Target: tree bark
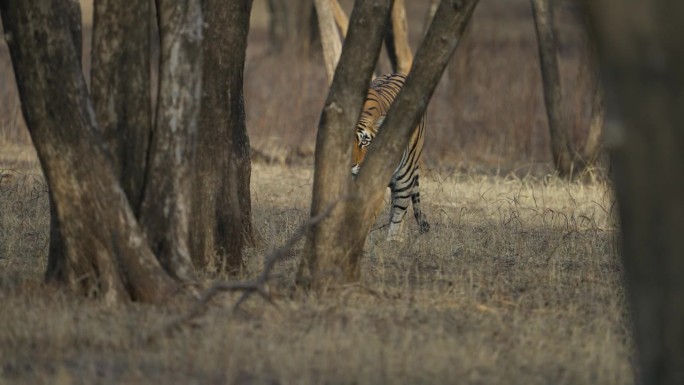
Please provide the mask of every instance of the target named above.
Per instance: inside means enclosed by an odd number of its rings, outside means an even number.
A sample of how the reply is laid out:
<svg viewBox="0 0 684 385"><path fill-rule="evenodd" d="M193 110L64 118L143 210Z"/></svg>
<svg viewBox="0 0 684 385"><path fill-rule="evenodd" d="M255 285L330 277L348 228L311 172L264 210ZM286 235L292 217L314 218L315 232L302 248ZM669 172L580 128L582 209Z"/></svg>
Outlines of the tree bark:
<svg viewBox="0 0 684 385"><path fill-rule="evenodd" d="M117 176L134 212L138 215L142 197L151 127L150 62L150 24L151 4L148 0L132 2L116 0L98 0L94 2L91 94L99 127Z"/></svg>
<svg viewBox="0 0 684 385"><path fill-rule="evenodd" d="M531 0L534 19L536 29L545 105L551 141L553 159L554 165L561 176L569 176L574 170L574 158L569 140L567 123L563 111L563 103L557 54L557 41L554 33L552 11L548 0Z"/></svg>
<svg viewBox="0 0 684 385"><path fill-rule="evenodd" d="M408 74L412 65L413 57L409 43L408 36L408 27L404 0L394 0L391 15L391 23L389 23L385 41L386 46L393 72Z"/></svg>
<svg viewBox="0 0 684 385"><path fill-rule="evenodd" d="M193 187L193 210L191 224L191 248L195 264L199 266L231 271L239 269L243 265L242 254L245 245L253 242L253 232L251 220L250 178L251 170L249 139L246 132L243 93L243 74L252 0L205 0L202 5L205 18L202 75L203 86L200 125L197 140L199 149L196 160L196 170Z"/></svg>
<svg viewBox="0 0 684 385"><path fill-rule="evenodd" d="M63 260L52 262L62 270L55 277L81 294L101 296L110 303L130 298L146 301L159 301L175 289L176 285L164 271L148 247L102 147L97 138L97 125L80 65L80 54L76 50L68 19L70 2L54 0L37 0L30 3L17 1L1 0L0 11L22 102L22 109L49 186L63 246Z"/></svg>
<svg viewBox="0 0 684 385"><path fill-rule="evenodd" d="M200 0L157 0L161 49L160 54L160 74L156 126L152 136L146 182L140 213L140 221L152 250L168 273L182 282L194 279L189 247L189 223L190 219L192 179L194 174L195 146L201 99L202 16Z"/></svg>
<svg viewBox="0 0 684 385"><path fill-rule="evenodd" d="M336 25L332 7L329 0L314 0L315 5L318 18L320 32L326 73L329 84L331 84L341 53L342 43Z"/></svg>
<svg viewBox="0 0 684 385"><path fill-rule="evenodd" d="M357 122L368 87L369 81L380 51L384 29L391 6L391 0L374 0L356 3L352 12L348 34L325 104L319 124L316 145L313 193L310 216L314 217L325 211L331 205L336 205L328 217L313 227L307 238L306 253L300 264L297 281L301 286L308 286L313 283L320 289L333 282L341 282L357 275L357 268L350 258L348 245L344 243L347 238L345 234L350 230L343 228L345 201L351 181L350 169L346 165L350 164L353 129Z"/></svg>
<svg viewBox="0 0 684 385"><path fill-rule="evenodd" d="M684 31L681 16L684 12L684 3L659 0L631 2L629 12L615 12L624 5L621 1L608 0L600 2L586 1L599 45L599 52L613 97L623 124L613 121L606 133L606 143L610 146L617 200L620 208L621 252L637 349L637 384L684 384L684 296L684 239L681 232L684 227L684 131L684 47L681 41Z"/></svg>

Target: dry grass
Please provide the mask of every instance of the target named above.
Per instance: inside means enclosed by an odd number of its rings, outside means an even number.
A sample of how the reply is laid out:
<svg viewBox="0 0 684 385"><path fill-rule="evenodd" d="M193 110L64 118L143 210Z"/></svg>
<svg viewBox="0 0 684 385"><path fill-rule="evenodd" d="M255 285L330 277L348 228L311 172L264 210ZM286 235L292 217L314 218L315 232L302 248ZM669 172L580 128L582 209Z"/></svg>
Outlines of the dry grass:
<svg viewBox="0 0 684 385"><path fill-rule="evenodd" d="M300 245L287 260L279 264L271 288L277 295L277 309L254 297L244 305L245 313L233 314L230 309L237 297L228 293L212 303L207 313L175 332L145 342L146 336L188 309L188 304L171 303L161 306L128 305L112 310L93 300L77 300L41 286L47 250L48 210L44 184L34 163L0 191L0 303L0 383L202 383L261 384L377 383L568 384L584 383L631 384L631 340L626 321L620 269L616 254L613 200L607 183L567 183L550 176L545 178L468 174L427 174L423 184L426 209L433 231L420 237L413 221L406 227L413 240L399 247L384 244L384 230L374 231L369 239L361 283L319 296L291 292L287 287L292 281ZM306 217L312 182L311 168L255 164L253 171L254 223L263 241L250 251L244 278L255 276L263 264L263 256L283 242Z"/></svg>
<svg viewBox="0 0 684 385"><path fill-rule="evenodd" d="M190 304L173 302L158 306L132 304L110 309L96 301L69 297L42 285L48 245L49 211L45 184L21 118L5 46L0 48L0 224L0 384L143 383L311 384L446 383L491 384L632 384L632 345L616 248L615 209L611 189L599 169L582 183L568 183L550 175L548 142L534 38L528 1L514 0L507 2L482 2L469 33L430 105L422 199L433 230L420 237L412 218L407 227L411 241L398 247L384 243L385 229L373 230L367 244L361 283L319 296L290 291L301 244L278 266L270 288L276 295L277 309L254 297L243 306L244 313L231 313L236 294L221 295L204 314L175 332L147 340L148 335L188 309ZM275 162L254 164L252 180L253 215L261 244L247 251L248 265L241 278L253 278L262 268L264 256L281 244L308 215L312 180L311 161L316 124L325 95L325 78L320 56L269 55L262 3L257 1L249 44L245 86L248 131L254 147ZM585 42L565 9L558 13L563 42L560 57L569 112L578 144L585 133L589 88L581 50ZM426 1L408 1L413 48L417 47ZM385 209L376 226L387 218Z"/></svg>

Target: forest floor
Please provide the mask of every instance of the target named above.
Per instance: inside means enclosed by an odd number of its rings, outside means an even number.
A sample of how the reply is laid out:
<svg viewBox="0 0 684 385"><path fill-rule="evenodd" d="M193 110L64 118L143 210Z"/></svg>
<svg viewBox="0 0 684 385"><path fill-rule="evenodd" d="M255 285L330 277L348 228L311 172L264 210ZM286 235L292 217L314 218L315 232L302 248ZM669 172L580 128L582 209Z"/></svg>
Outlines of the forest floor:
<svg viewBox="0 0 684 385"><path fill-rule="evenodd" d="M366 246L361 282L319 296L291 290L302 241L277 267L269 288L275 296L275 307L257 297L250 298L237 313L232 310L238 294L220 294L201 315L175 329L159 334L160 329L190 309L191 304L171 299L164 305L127 304L112 309L95 300L77 299L43 285L48 242L49 212L45 183L31 148L14 148L13 161L2 160L0 188L0 384L145 383L186 384L374 384L387 383L428 384L447 383L480 384L632 384L632 345L617 254L615 206L609 183L599 180L571 184L556 177L424 172L422 201L433 229L421 236L412 217L405 228L408 241L398 246L385 243L386 228L373 231ZM260 243L248 250L247 265L240 277L207 278L207 284L215 279L246 280L260 273L266 254L283 243L308 214L312 182L311 165L289 166L256 163L253 167L252 185L253 219ZM375 226L380 228L387 218L385 206Z"/></svg>

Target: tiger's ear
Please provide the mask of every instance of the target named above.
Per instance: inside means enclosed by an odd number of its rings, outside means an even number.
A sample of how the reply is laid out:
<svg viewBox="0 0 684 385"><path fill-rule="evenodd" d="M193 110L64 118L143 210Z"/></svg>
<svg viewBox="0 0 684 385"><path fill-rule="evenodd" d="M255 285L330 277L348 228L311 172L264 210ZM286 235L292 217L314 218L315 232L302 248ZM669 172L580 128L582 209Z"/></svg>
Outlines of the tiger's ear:
<svg viewBox="0 0 684 385"><path fill-rule="evenodd" d="M386 115L382 115L376 119L373 123L376 133L377 132L383 123L386 117Z"/></svg>

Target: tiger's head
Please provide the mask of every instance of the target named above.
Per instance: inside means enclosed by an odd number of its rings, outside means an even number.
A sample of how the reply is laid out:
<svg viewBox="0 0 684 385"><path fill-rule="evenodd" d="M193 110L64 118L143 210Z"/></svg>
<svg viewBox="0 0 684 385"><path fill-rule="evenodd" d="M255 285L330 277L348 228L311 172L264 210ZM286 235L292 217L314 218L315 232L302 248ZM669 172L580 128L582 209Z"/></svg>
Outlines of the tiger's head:
<svg viewBox="0 0 684 385"><path fill-rule="evenodd" d="M359 172L369 146L376 135L386 116L386 115L373 116L368 109L364 108L362 115L357 124L354 140L354 144L352 154L352 178L355 179Z"/></svg>

